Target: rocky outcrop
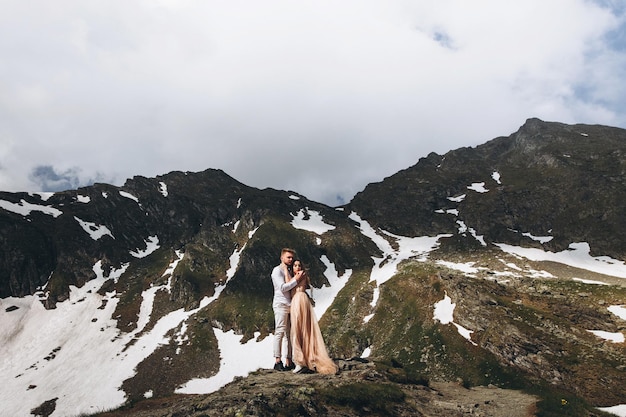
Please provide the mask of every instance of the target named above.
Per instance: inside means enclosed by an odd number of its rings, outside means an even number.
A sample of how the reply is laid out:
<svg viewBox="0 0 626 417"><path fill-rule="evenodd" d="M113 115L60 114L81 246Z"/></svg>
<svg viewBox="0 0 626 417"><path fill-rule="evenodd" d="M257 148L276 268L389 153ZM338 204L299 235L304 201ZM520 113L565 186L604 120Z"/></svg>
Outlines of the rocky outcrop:
<svg viewBox="0 0 626 417"><path fill-rule="evenodd" d="M519 391L501 389L494 386L466 388L456 383L432 383L424 379L412 379L401 366L391 366L364 360L337 360L340 368L338 375L298 374L268 370L259 370L244 378L239 378L216 393L208 395L180 396L145 401L137 405L107 413L102 413L99 417L167 417L171 416L208 417L223 417L248 415L261 416L293 415L310 416L351 416L374 415L413 416L417 415L458 416L467 415L501 417L524 417L534 415L538 398Z"/></svg>

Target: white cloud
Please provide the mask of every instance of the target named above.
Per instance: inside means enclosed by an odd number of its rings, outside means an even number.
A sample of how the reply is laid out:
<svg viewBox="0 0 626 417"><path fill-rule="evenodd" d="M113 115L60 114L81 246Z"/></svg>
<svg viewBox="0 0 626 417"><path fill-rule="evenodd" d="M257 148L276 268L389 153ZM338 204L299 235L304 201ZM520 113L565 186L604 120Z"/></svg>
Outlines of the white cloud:
<svg viewBox="0 0 626 417"><path fill-rule="evenodd" d="M28 176L36 166L50 166L57 172L76 171L82 184L92 178L119 184L132 175L156 176L173 170L196 171L218 167L247 185L294 190L314 200L332 204L349 199L365 186L411 165L431 151L443 153L461 146L472 146L515 131L529 116L568 123L581 122L626 126L624 105L625 50L618 33L624 22L624 11L582 0L528 1L515 3L486 0L470 4L460 0L429 2L388 1L304 2L269 1L261 3L203 1L107 3L64 0L31 8L28 1L6 0L0 18L0 92L0 189L36 191Z"/></svg>

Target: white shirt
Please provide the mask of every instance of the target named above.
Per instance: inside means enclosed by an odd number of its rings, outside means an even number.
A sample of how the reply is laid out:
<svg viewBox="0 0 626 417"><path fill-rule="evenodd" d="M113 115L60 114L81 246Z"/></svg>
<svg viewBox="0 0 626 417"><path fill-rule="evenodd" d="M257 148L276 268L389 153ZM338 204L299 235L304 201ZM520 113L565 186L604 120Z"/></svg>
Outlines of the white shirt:
<svg viewBox="0 0 626 417"><path fill-rule="evenodd" d="M283 266L284 265L280 264L273 269L271 275L272 280L274 288L273 307L277 306L282 304L287 306L291 306L291 297L290 290L294 288L298 284L297 280L294 279L289 282L285 282L286 279Z"/></svg>

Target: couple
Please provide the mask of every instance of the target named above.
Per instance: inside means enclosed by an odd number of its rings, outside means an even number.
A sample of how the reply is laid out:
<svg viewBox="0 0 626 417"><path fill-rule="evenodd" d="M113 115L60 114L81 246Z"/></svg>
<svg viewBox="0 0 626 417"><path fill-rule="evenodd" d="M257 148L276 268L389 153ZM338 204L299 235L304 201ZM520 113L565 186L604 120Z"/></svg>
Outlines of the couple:
<svg viewBox="0 0 626 417"><path fill-rule="evenodd" d="M311 303L305 291L310 285L308 276L304 270L300 261L295 259L295 250L287 248L281 250L281 264L274 268L271 275L274 288L273 308L275 319L275 327L274 352L275 362L274 369L279 371L290 370L297 373L308 370L324 374L333 374L337 373L337 367L327 352L319 326ZM286 361L284 367L281 359L282 355L283 339L286 339L287 349L285 353Z"/></svg>

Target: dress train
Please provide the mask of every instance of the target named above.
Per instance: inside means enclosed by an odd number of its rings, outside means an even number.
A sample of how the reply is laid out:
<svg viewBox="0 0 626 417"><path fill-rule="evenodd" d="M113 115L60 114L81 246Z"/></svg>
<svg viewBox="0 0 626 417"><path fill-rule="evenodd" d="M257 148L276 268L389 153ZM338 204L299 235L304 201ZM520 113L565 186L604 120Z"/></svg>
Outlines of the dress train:
<svg viewBox="0 0 626 417"><path fill-rule="evenodd" d="M333 374L337 373L337 367L333 360L329 357L313 307L307 295L304 291L296 291L292 298L291 305L291 332L293 353L292 354L294 362L299 365L310 369L322 374Z"/></svg>

